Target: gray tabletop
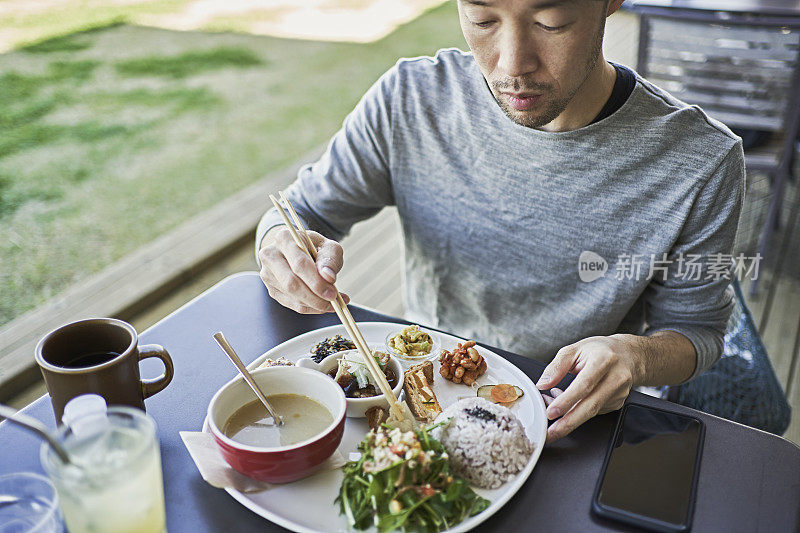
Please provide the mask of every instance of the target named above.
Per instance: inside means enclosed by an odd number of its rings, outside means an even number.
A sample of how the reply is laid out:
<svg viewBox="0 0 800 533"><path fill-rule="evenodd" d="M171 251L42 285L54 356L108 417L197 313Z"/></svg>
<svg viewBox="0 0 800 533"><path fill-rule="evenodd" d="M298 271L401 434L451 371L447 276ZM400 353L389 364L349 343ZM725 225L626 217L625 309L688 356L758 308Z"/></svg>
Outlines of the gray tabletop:
<svg viewBox="0 0 800 533"><path fill-rule="evenodd" d="M274 346L304 332L337 323L336 315L302 316L277 305L268 296L256 273L243 273L228 278L141 334L141 343L160 343L168 349L175 363L175 378L167 389L146 401L147 410L158 422L164 475L168 529L171 533L231 531L278 531L283 530L239 505L226 492L211 487L202 480L177 433L182 430L200 430L212 394L236 373L214 342L211 334L221 329L247 364ZM694 531L800 531L800 448L784 439L633 392L631 400L697 416L707 425L694 521ZM589 421L569 436L545 448L532 474L524 486L480 531L520 531L528 526L544 531L633 531L627 527L593 517L590 512L591 496L617 416L613 413ZM39 441L8 423L0 423L0 474L23 471L42 471L38 461ZM27 406L24 412L54 426L53 413L47 396ZM543 369L542 364L497 349L535 381ZM354 317L359 321L401 321L351 305ZM155 377L160 371L157 362L143 361L144 377Z"/></svg>

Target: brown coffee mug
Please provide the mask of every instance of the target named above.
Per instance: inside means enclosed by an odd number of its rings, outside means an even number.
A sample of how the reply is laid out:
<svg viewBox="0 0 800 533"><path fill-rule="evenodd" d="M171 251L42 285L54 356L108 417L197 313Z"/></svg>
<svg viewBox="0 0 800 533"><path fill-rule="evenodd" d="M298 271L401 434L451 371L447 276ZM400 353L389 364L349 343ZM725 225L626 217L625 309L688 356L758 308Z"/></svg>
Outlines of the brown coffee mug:
<svg viewBox="0 0 800 533"><path fill-rule="evenodd" d="M139 346L137 333L133 326L121 320L110 318L95 318L74 322L60 327L47 334L38 344L36 350L36 361L42 372L53 405L56 421L60 425L64 407L67 402L76 396L87 393L94 393L103 396L109 405L126 405L145 410L144 400L164 389L171 382L174 372L173 363L168 353L162 346L153 344ZM139 361L152 357L160 358L166 368L164 374L157 378L143 381L140 376Z"/></svg>

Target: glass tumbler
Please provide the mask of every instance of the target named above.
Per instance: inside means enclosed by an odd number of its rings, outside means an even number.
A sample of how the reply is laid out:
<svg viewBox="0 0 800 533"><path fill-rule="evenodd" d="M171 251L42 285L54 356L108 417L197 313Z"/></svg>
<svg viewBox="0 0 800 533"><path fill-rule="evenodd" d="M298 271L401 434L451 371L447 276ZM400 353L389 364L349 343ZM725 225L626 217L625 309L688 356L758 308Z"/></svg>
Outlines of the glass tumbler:
<svg viewBox="0 0 800 533"><path fill-rule="evenodd" d="M27 473L14 473L0 476L0 533L59 533L63 531L61 517L58 507L58 496L52 483L45 477L39 474Z"/></svg>
<svg viewBox="0 0 800 533"><path fill-rule="evenodd" d="M159 448L155 421L140 410L128 407L111 407L105 412L90 414L59 428L58 438L75 464L65 464L45 443L40 451L42 465L57 489L65 523L70 533L161 533L166 531L162 474Z"/></svg>

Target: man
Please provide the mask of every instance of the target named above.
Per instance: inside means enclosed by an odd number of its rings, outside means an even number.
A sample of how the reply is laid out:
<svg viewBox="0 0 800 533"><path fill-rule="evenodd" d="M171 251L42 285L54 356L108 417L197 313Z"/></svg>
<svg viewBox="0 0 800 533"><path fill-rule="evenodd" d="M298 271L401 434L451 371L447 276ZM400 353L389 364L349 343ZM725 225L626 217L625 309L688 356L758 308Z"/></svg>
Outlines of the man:
<svg viewBox="0 0 800 533"><path fill-rule="evenodd" d="M725 276L687 273L686 263L731 253L744 190L743 155L738 137L695 107L684 104L625 68L605 62L601 47L606 18L619 8L623 0L457 0L461 26L472 54L443 49L435 57L401 60L366 93L318 162L302 169L287 195L314 233L320 252L316 265L298 250L275 212L267 213L259 226L256 244L264 283L275 300L301 313L330 312L333 284L344 260L338 241L355 222L372 216L385 205L397 205L405 243L406 303L409 319L549 362L537 387L549 391L570 371L578 375L564 392L553 389L548 410L548 442L562 437L594 415L620 408L633 386L679 384L703 372L721 356L723 333L733 302ZM607 260L608 272L583 282L575 267L588 256L598 268Z"/></svg>

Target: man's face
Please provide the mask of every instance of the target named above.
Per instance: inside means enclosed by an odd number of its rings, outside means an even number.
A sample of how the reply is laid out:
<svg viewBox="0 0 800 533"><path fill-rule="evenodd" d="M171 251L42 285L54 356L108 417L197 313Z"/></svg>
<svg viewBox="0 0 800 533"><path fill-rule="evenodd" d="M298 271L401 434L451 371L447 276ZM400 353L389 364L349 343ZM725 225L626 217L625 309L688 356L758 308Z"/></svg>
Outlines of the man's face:
<svg viewBox="0 0 800 533"><path fill-rule="evenodd" d="M601 52L607 2L595 0L458 0L461 27L476 62L501 107L512 120L526 127L538 128L551 122L562 113L595 67Z"/></svg>

